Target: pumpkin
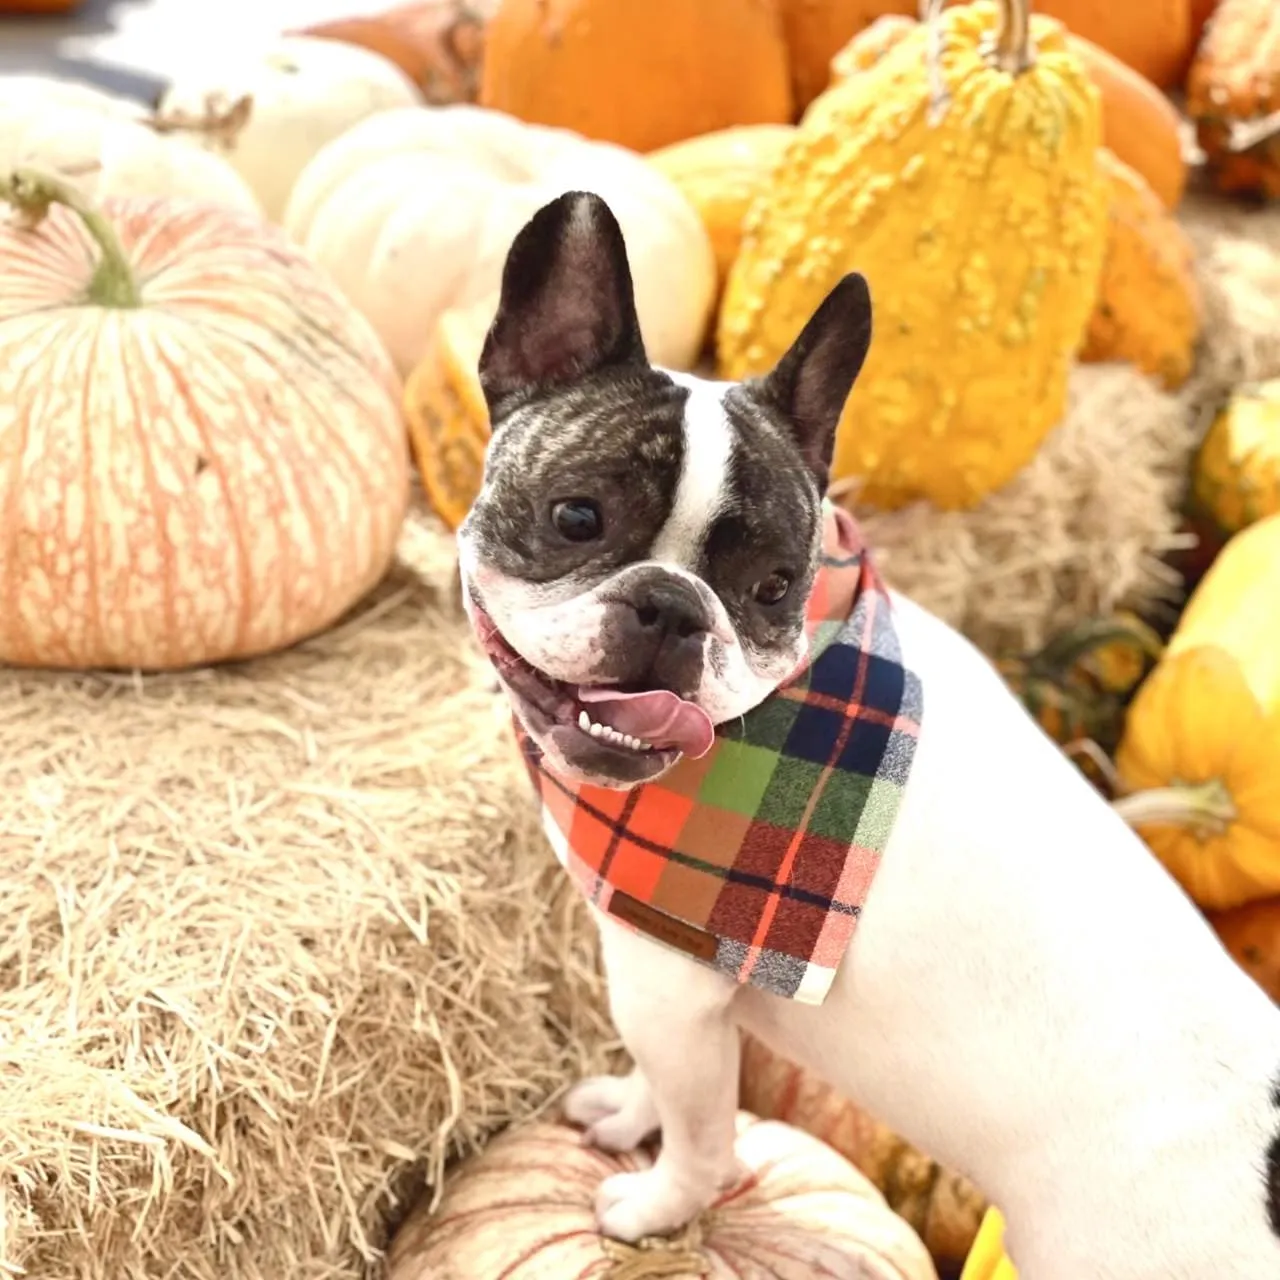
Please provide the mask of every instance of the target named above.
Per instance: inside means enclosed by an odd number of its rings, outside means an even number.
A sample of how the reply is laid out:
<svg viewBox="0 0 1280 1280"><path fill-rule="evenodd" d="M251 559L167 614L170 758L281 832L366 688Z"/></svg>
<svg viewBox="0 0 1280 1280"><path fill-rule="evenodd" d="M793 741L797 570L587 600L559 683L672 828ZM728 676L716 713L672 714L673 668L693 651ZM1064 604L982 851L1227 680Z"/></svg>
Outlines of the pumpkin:
<svg viewBox="0 0 1280 1280"><path fill-rule="evenodd" d="M1109 751L1117 743L1123 724L1125 703L1163 651L1161 638L1137 616L1123 611L1113 616L1088 619L1055 635L1036 653L1001 656L996 662L998 671L1044 731L1063 747L1087 738Z"/></svg>
<svg viewBox="0 0 1280 1280"><path fill-rule="evenodd" d="M1034 11L1061 22L1073 33L1110 53L1156 87L1167 89L1179 84L1192 46L1191 0L1140 0L1139 4L1113 3L1108 0L1035 0ZM919 0L840 0L816 29L827 38L830 58L841 45L882 15L914 17L919 11ZM805 20L813 22L813 11L820 7L817 0L801 0L794 6L805 13ZM960 4L966 0L947 0L947 4ZM798 17L789 25L798 26ZM836 36L843 29L843 38Z"/></svg>
<svg viewBox="0 0 1280 1280"><path fill-rule="evenodd" d="M571 129L585 136L646 152L686 138L741 124L786 123L793 116L788 64L775 0L650 0L646 3L620 3L616 0L502 0L487 29L480 103L531 122Z"/></svg>
<svg viewBox="0 0 1280 1280"><path fill-rule="evenodd" d="M954 1273L965 1257L975 1237L985 1205L982 1196L966 1179L940 1166L812 1074L776 1054L753 1036L743 1035L740 1096L741 1106L761 1116L790 1124L816 1137L853 1164L885 1195L888 1205L920 1235L938 1267L945 1273Z"/></svg>
<svg viewBox="0 0 1280 1280"><path fill-rule="evenodd" d="M538 208L566 190L587 188L605 197L623 229L635 284L637 309L649 355L656 363L688 369L700 355L716 290L715 257L699 217L677 188L644 159L616 146L589 142L567 131L531 126L484 107L459 106L386 111L360 124L324 148L300 176L283 217L285 228L334 278L379 331L401 371L407 374L422 356L436 324L445 310L497 295L505 255L517 231Z"/></svg>
<svg viewBox="0 0 1280 1280"><path fill-rule="evenodd" d="M1103 148L1097 158L1110 190L1109 231L1098 299L1092 313L1079 357L1085 362L1127 361L1161 381L1168 390L1180 388L1190 375L1202 322L1202 305L1195 274L1194 251L1186 234L1136 171Z"/></svg>
<svg viewBox="0 0 1280 1280"><path fill-rule="evenodd" d="M151 124L159 131L223 155L251 187L271 221L279 221L296 176L323 145L375 112L420 103L420 94L408 77L390 60L366 49L327 38L283 36L257 50L212 59L174 81L161 97Z"/></svg>
<svg viewBox="0 0 1280 1280"><path fill-rule="evenodd" d="M315 265L259 218L224 206L138 197L91 203L58 179L20 170L5 181L0 193L22 216L0 222L0 469L4 517L0 524L0 662L41 667L179 668L274 651L328 626L381 577L390 561L408 502L408 458L395 374L374 333Z"/></svg>
<svg viewBox="0 0 1280 1280"><path fill-rule="evenodd" d="M1249 974L1275 1002L1280 1003L1280 896L1252 902L1226 911L1208 913L1209 922L1224 946L1245 972Z"/></svg>
<svg viewBox="0 0 1280 1280"><path fill-rule="evenodd" d="M1187 164L1183 153L1180 116L1170 100L1144 78L1109 53L1086 40L1068 34L1068 45L1084 64L1102 100L1103 145L1142 176L1168 210L1178 207L1187 182ZM840 49L832 61L832 81L844 79L874 66L917 25L913 18L885 15Z"/></svg>
<svg viewBox="0 0 1280 1280"><path fill-rule="evenodd" d="M478 365L488 327L496 311L497 298L487 297L474 304L443 313L423 357L405 383L404 409L418 469L429 504L451 530L458 529L481 487L484 458L490 432L487 406L479 380Z"/></svg>
<svg viewBox="0 0 1280 1280"><path fill-rule="evenodd" d="M1216 415L1200 447L1194 464L1191 499L1195 513L1211 522L1212 530L1218 537L1228 537L1266 516L1280 512L1280 379L1239 386Z"/></svg>
<svg viewBox="0 0 1280 1280"><path fill-rule="evenodd" d="M63 176L91 200L130 195L177 196L223 204L260 214L256 197L242 178L220 157L162 138L139 122L141 107L88 90L82 95L67 93L61 84L46 84L33 77L17 86L0 82L0 175L19 167L36 166Z"/></svg>
<svg viewBox="0 0 1280 1280"><path fill-rule="evenodd" d="M1280 6L1273 0L1222 0L1207 27L1188 74L1186 84L1186 107L1205 155L1210 177L1222 192L1280 198Z"/></svg>
<svg viewBox="0 0 1280 1280"><path fill-rule="evenodd" d="M940 110L932 68L933 32L918 25L871 70L833 85L811 105L790 146L747 216L741 250L728 276L717 334L719 368L729 379L759 373L775 364L838 278L856 268L869 278L876 313L875 337L862 373L846 405L835 447L833 479L863 479L862 500L890 508L921 498L950 509L972 506L1021 470L1065 411L1067 376L1097 294L1106 239L1108 193L1095 160L1101 132L1099 97L1058 22L1028 14L1028 0L979 1L943 12L936 24L945 97Z"/></svg>
<svg viewBox="0 0 1280 1280"><path fill-rule="evenodd" d="M791 72L792 93L796 112L801 113L831 82L833 57L854 37L885 14L889 16L899 12L905 21L917 13L916 0L904 0L896 7L872 0L780 0L783 29Z"/></svg>
<svg viewBox="0 0 1280 1280"><path fill-rule="evenodd" d="M743 219L755 195L767 181L795 131L790 125L747 125L719 131L670 145L650 154L647 159L680 189L703 221L715 254L718 280L721 286L740 247Z"/></svg>
<svg viewBox="0 0 1280 1280"><path fill-rule="evenodd" d="M1162 657L1131 703L1116 760L1120 780L1129 793L1114 803L1195 902L1207 909L1225 909L1280 893L1280 811L1276 802L1276 763L1280 756L1280 646L1275 642L1280 604L1280 514L1255 522L1229 540L1191 596Z"/></svg>
<svg viewBox="0 0 1280 1280"><path fill-rule="evenodd" d="M959 1280L1017 1280L1018 1273L1004 1250L1004 1237L1005 1223L1002 1215L993 1205L986 1212L972 1250L966 1261Z"/></svg>
<svg viewBox="0 0 1280 1280"><path fill-rule="evenodd" d="M416 0L370 15L336 19L305 28L296 34L337 40L360 46L392 61L414 82L426 102L437 105L474 101L478 98L485 25L498 0Z"/></svg>
<svg viewBox="0 0 1280 1280"><path fill-rule="evenodd" d="M601 1181L612 1173L643 1170L652 1163L647 1153L611 1157L583 1145L579 1130L543 1121L505 1132L457 1170L433 1213L428 1197L413 1210L390 1244L386 1280L438 1280L442 1277L519 1280L640 1280L644 1277L732 1280L769 1276L772 1280L936 1280L936 1272L922 1243L906 1223L893 1215L876 1189L840 1156L797 1129L738 1115L736 1152L745 1172L742 1180L681 1234L632 1246L603 1238L596 1229L593 1202Z"/></svg>

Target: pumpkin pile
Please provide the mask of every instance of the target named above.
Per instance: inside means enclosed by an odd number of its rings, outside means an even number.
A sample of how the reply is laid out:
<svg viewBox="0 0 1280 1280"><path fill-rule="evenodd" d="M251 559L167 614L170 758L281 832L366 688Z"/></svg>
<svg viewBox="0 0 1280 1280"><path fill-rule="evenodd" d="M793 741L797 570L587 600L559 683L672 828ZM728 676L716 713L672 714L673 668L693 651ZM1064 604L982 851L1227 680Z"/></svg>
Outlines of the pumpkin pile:
<svg viewBox="0 0 1280 1280"><path fill-rule="evenodd" d="M184 670L282 650L333 626L381 580L392 561L409 504L412 459L434 515L456 529L478 490L489 428L476 368L511 238L537 207L571 187L602 193L624 228L646 348L657 364L741 379L769 368L840 276L861 270L875 294L876 341L840 423L831 492L889 544L888 577L912 589L907 543L925 550L997 512L1007 520L977 553L949 560L950 591L985 597L984 567L1018 565L1052 604L1018 625L967 624L1034 718L1078 762L1203 910L1239 964L1280 1001L1280 653L1268 624L1280 600L1280 318L1242 304L1232 323L1258 340L1225 354L1219 268L1192 210L1214 209L1280 282L1280 232L1253 234L1280 193L1280 7L1271 0L944 0L654 0L416 0L304 27L180 75L151 106L42 76L0 75L0 368L0 477L0 661L34 668ZM739 1154L753 1175L678 1241L631 1251L602 1240L590 1221L593 1188L618 1164L555 1124L515 1130L457 1169L438 1208L415 1209L390 1250L391 1280L457 1275L863 1275L895 1280L1013 1280L998 1212L971 1186L796 1067L746 1042ZM1100 566L1078 552L1045 571L1038 500L1085 425L1148 480L1151 537L1136 538L1140 572L1099 533ZM1089 500L1117 493L1085 468L1081 522L1105 525ZM1139 450L1120 403L1149 407L1149 453Z"/></svg>

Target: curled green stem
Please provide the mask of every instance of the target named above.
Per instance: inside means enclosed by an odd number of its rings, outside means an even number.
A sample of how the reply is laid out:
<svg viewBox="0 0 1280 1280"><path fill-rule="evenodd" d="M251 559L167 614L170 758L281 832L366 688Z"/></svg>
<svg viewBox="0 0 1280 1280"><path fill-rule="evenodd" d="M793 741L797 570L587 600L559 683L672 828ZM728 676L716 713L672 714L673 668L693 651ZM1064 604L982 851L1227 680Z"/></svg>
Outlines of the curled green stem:
<svg viewBox="0 0 1280 1280"><path fill-rule="evenodd" d="M99 251L97 266L86 290L86 301L100 306L116 308L133 308L143 304L139 285L115 230L104 216L72 185L59 177L28 168L17 168L0 180L0 200L9 204L31 225L38 225L53 204L64 205L79 218Z"/></svg>

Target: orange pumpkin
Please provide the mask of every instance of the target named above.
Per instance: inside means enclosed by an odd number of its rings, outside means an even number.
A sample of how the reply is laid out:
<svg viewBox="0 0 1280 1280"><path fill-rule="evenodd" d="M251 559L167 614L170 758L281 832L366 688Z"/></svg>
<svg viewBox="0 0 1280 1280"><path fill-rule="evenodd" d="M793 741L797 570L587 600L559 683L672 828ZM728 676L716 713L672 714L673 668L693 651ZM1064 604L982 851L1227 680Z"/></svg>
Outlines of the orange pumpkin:
<svg viewBox="0 0 1280 1280"><path fill-rule="evenodd" d="M297 34L331 39L359 45L393 61L418 87L427 103L438 105L475 101L478 96L485 26L498 0L415 0L374 14L335 19L302 29Z"/></svg>
<svg viewBox="0 0 1280 1280"><path fill-rule="evenodd" d="M1267 898L1228 910L1208 913L1209 922L1228 951L1242 968L1261 986L1274 1001L1280 1004L1280 898Z"/></svg>
<svg viewBox="0 0 1280 1280"><path fill-rule="evenodd" d="M788 67L776 0L503 0L487 28L480 103L534 123L568 128L594 139L612 142L643 152L733 125L788 122L793 112Z"/></svg>
<svg viewBox="0 0 1280 1280"><path fill-rule="evenodd" d="M958 1272L976 1237L986 1205L983 1197L967 1180L937 1164L822 1081L778 1055L753 1037L743 1036L740 1091L741 1105L760 1115L791 1124L820 1139L859 1169L885 1196L889 1206L919 1234L943 1274Z"/></svg>
<svg viewBox="0 0 1280 1280"><path fill-rule="evenodd" d="M61 181L22 170L0 184L0 196L24 216L0 223L0 591L0 662L45 667L173 668L248 656L284 647L329 625L381 577L390 561L408 502L408 452L396 375L374 332L322 272L278 231L231 207L140 197L108 200L96 209Z"/></svg>
<svg viewBox="0 0 1280 1280"><path fill-rule="evenodd" d="M643 1170L652 1162L644 1152L615 1158L583 1146L578 1130L545 1122L507 1131L454 1173L435 1212L426 1200L415 1209L391 1243L386 1280L642 1280L667 1276L672 1280L809 1280L938 1280L926 1250L908 1225L893 1215L877 1190L839 1155L797 1129L739 1114L736 1151L745 1176L703 1216L673 1238L648 1240L634 1247L601 1237L594 1222L593 1201L602 1180L615 1172Z"/></svg>

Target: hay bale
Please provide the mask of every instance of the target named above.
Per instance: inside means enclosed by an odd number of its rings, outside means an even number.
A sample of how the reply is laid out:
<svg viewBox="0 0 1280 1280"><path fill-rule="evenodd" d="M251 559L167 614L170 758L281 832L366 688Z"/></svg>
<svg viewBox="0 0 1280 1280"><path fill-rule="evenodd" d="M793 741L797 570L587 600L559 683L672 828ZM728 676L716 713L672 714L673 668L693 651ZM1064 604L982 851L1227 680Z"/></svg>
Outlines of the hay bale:
<svg viewBox="0 0 1280 1280"><path fill-rule="evenodd" d="M924 502L890 514L860 507L853 492L846 499L859 516L891 582L961 630L989 654L1035 649L1058 628L1119 607L1132 608L1160 622L1171 617L1180 603L1182 580L1167 558L1190 544L1180 512L1195 451L1214 413L1236 385L1254 378L1280 377L1280 209L1252 209L1200 191L1189 194L1179 217L1197 249L1197 274L1205 305L1205 326L1193 377L1176 395L1166 394L1128 365L1086 365L1073 370L1067 415L1030 464L1011 483L969 512L940 512Z"/></svg>
<svg viewBox="0 0 1280 1280"><path fill-rule="evenodd" d="M7 673L1 689L0 880L6 915L0 942L0 1265L59 1280L282 1280L348 1280L372 1272L407 1179L438 1182L443 1161L546 1103L563 1083L592 1066L582 1045L607 1042L591 932L535 828L534 810L482 660L474 656L450 589L451 545L424 516L413 515L392 577L339 628L284 655L220 670L154 678Z"/></svg>

